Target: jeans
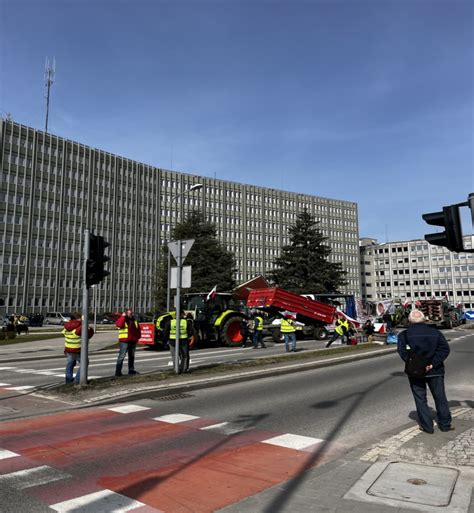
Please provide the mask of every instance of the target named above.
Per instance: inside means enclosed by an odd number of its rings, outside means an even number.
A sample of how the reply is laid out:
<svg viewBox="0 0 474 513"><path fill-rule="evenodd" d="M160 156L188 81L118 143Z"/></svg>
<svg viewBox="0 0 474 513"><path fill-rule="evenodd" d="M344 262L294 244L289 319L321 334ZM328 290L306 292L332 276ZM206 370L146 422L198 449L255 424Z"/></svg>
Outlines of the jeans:
<svg viewBox="0 0 474 513"><path fill-rule="evenodd" d="M65 376L65 380L66 384L75 383L79 383L80 377L80 353L74 353L66 352L67 361L66 365ZM74 379L73 372L74 368L77 362L79 364L79 368L76 375Z"/></svg>
<svg viewBox="0 0 474 513"><path fill-rule="evenodd" d="M434 399L437 415L438 425L441 430L447 430L451 425L452 419L445 391L444 382L444 376L434 376L425 378L409 378L410 385L415 402L420 426L426 431L433 432L433 421L430 408L428 407L427 396L427 384Z"/></svg>
<svg viewBox="0 0 474 513"><path fill-rule="evenodd" d="M186 339L180 339L179 348L178 366L179 374L189 370L190 357L189 352L189 341ZM174 367L175 357L175 340L170 340L169 345L171 356L172 361Z"/></svg>
<svg viewBox="0 0 474 513"><path fill-rule="evenodd" d="M331 344L340 337L341 339L341 344L344 345L346 336L345 335L341 335L334 331L332 336L331 338L326 345L326 347L330 347Z"/></svg>
<svg viewBox="0 0 474 513"><path fill-rule="evenodd" d="M259 344L264 348L266 347L263 341L263 331L261 330L257 330L254 332L253 339L253 347L257 348Z"/></svg>
<svg viewBox="0 0 474 513"><path fill-rule="evenodd" d="M124 359L126 354L128 353L128 366L129 372L135 370L134 367L135 355L136 343L132 342L119 342L119 353L117 361L117 368L121 371Z"/></svg>
<svg viewBox="0 0 474 513"><path fill-rule="evenodd" d="M294 332L293 332L284 333L285 348L286 352L292 351L296 351L296 333Z"/></svg>

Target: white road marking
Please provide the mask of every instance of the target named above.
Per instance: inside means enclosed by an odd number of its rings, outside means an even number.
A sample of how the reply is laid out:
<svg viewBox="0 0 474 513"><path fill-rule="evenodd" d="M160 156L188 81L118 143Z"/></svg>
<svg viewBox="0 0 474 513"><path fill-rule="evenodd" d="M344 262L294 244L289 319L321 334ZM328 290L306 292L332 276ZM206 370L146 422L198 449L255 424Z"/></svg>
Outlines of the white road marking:
<svg viewBox="0 0 474 513"><path fill-rule="evenodd" d="M319 443L323 442L324 440L316 438L292 434L285 434L278 436L262 441L262 443L265 443L293 449L300 450Z"/></svg>
<svg viewBox="0 0 474 513"><path fill-rule="evenodd" d="M0 387L4 387L9 386L12 384L6 383L0 383Z"/></svg>
<svg viewBox="0 0 474 513"><path fill-rule="evenodd" d="M18 391L30 389L35 387L33 386L24 385L22 386L18 386L8 387L6 388L7 390Z"/></svg>
<svg viewBox="0 0 474 513"><path fill-rule="evenodd" d="M41 466L18 471L6 474L0 475L0 482L4 482L16 490L21 490L68 478L70 475L53 468L45 465L46 466Z"/></svg>
<svg viewBox="0 0 474 513"><path fill-rule="evenodd" d="M5 449L0 449L0 460L19 456L19 454L13 452Z"/></svg>
<svg viewBox="0 0 474 513"><path fill-rule="evenodd" d="M174 424L185 422L196 419L200 418L199 417L191 415L183 414L168 414L170 415L165 415L160 417L156 417L151 420L155 420Z"/></svg>
<svg viewBox="0 0 474 513"><path fill-rule="evenodd" d="M208 426L206 426L199 429L203 430L212 430L222 428L228 425L228 422L224 422L216 424Z"/></svg>
<svg viewBox="0 0 474 513"><path fill-rule="evenodd" d="M151 408L147 407L146 407L138 405L122 405L124 406L120 406L111 408L107 408L108 410L120 413L126 414L139 411L148 410Z"/></svg>
<svg viewBox="0 0 474 513"><path fill-rule="evenodd" d="M77 511L84 513L125 513L141 507L146 505L145 504L109 490L103 490L51 505L50 508L60 513L71 513Z"/></svg>

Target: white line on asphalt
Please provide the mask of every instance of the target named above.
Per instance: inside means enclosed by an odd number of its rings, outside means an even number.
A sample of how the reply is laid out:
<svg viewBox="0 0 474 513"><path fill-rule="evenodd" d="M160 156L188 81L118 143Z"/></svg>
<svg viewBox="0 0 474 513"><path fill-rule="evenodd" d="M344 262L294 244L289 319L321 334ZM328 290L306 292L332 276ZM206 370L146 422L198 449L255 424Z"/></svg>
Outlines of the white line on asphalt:
<svg viewBox="0 0 474 513"><path fill-rule="evenodd" d="M216 424L208 426L206 426L199 429L203 430L212 430L222 428L228 425L228 422L224 422Z"/></svg>
<svg viewBox="0 0 474 513"><path fill-rule="evenodd" d="M45 465L46 466L41 466L18 471L6 474L0 475L0 482L4 482L16 490L21 490L68 478L70 475L53 468Z"/></svg>
<svg viewBox="0 0 474 513"><path fill-rule="evenodd" d="M84 513L124 513L140 507L145 506L145 504L109 490L104 490L51 505L50 508L59 513L71 513L77 511Z"/></svg>
<svg viewBox="0 0 474 513"><path fill-rule="evenodd" d="M13 452L5 449L0 449L0 460L6 459L19 456L19 454Z"/></svg>
<svg viewBox="0 0 474 513"><path fill-rule="evenodd" d="M183 414L168 414L170 415L165 415L160 417L156 417L151 420L155 420L174 424L179 423L186 422L191 420L198 419L199 417L191 415Z"/></svg>
<svg viewBox="0 0 474 513"><path fill-rule="evenodd" d="M262 443L284 447L299 450L304 449L310 446L323 442L325 440L316 438L292 434L285 434L278 436L262 441Z"/></svg>
<svg viewBox="0 0 474 513"><path fill-rule="evenodd" d="M10 386L12 384L6 383L0 383L0 387Z"/></svg>
<svg viewBox="0 0 474 513"><path fill-rule="evenodd" d="M30 389L35 387L34 386L22 385L24 386L19 386L7 387L6 390L18 391Z"/></svg>
<svg viewBox="0 0 474 513"><path fill-rule="evenodd" d="M139 411L148 410L151 408L147 407L146 407L138 405L124 405L122 406L115 407L111 408L108 408L108 410L124 414L126 414Z"/></svg>

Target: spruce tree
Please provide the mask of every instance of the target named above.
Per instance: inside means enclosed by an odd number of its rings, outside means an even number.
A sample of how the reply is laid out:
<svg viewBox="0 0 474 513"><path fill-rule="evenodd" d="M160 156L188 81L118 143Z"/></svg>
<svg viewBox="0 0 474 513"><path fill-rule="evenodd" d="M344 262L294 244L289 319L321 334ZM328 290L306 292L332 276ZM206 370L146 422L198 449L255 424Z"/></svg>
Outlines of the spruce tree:
<svg viewBox="0 0 474 513"><path fill-rule="evenodd" d="M280 256L275 261L275 267L270 274L270 278L278 287L300 294L311 293L316 294L337 292L340 287L346 284L345 278L346 272L342 268L341 263L330 262L328 258L331 253L331 248L325 243L327 239L318 228L319 223L306 209L297 215L295 224L289 227L290 243L282 247Z"/></svg>
<svg viewBox="0 0 474 513"><path fill-rule="evenodd" d="M177 224L172 233L172 240L179 240L194 239L195 241L183 265L192 265L192 285L190 289L186 289L182 292L208 292L217 285L217 292L229 292L236 286L234 277L236 270L235 257L218 241L215 225L205 219L204 214L198 210L192 210L182 222ZM158 312L164 312L166 308L168 247L164 246L162 250L162 256L157 275L157 282L155 288L155 298ZM174 259L171 255L171 266L177 266ZM175 291L171 291L173 296Z"/></svg>

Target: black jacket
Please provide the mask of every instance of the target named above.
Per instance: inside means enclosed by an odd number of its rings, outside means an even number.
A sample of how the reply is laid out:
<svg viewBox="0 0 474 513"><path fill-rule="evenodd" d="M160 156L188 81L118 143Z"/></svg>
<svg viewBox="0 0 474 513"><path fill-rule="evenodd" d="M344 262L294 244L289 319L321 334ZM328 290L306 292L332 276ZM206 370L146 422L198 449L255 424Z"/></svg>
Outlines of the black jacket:
<svg viewBox="0 0 474 513"><path fill-rule="evenodd" d="M402 360L406 361L408 354L407 345L409 345L412 351L417 354L424 356L433 367L426 375L426 377L441 376L445 374L444 364L444 360L449 356L450 350L447 340L439 330L426 324L411 324L406 331L401 332L398 336L398 352Z"/></svg>

